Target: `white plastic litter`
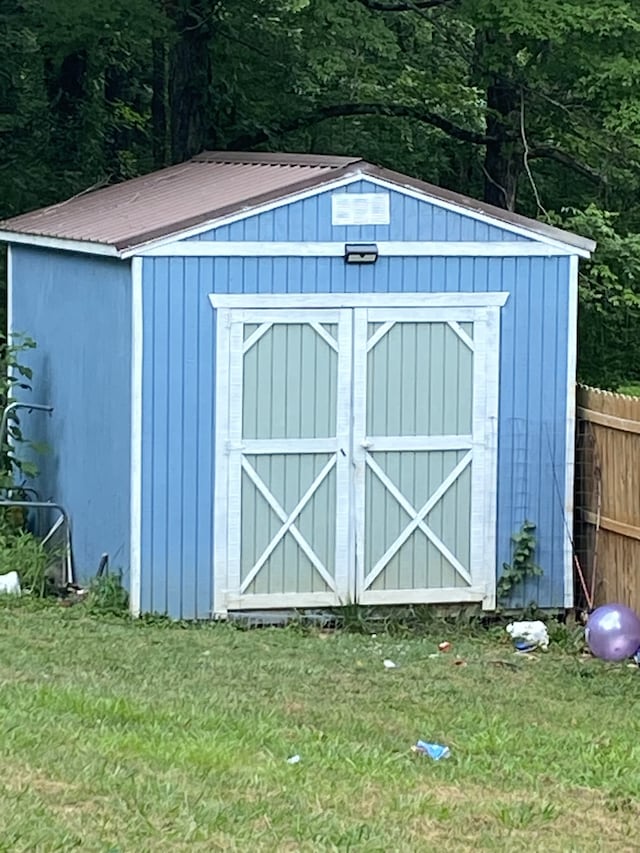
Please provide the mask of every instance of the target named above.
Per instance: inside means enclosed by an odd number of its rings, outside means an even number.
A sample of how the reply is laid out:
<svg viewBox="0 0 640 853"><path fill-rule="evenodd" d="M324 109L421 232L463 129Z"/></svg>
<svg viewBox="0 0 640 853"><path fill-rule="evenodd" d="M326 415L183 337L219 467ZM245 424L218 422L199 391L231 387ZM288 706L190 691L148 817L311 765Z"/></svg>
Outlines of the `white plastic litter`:
<svg viewBox="0 0 640 853"><path fill-rule="evenodd" d="M506 628L507 632L513 640L521 639L534 646L546 649L549 644L549 638L546 626L542 621L522 621L510 623Z"/></svg>
<svg viewBox="0 0 640 853"><path fill-rule="evenodd" d="M384 667L388 669L397 668L398 665L393 661L389 659L385 659L383 662Z"/></svg>
<svg viewBox="0 0 640 853"><path fill-rule="evenodd" d="M6 574L0 576L0 594L15 594L19 595L21 593L21 589L18 574L15 570Z"/></svg>
<svg viewBox="0 0 640 853"><path fill-rule="evenodd" d="M299 763L301 761L301 757L299 754L295 754L287 759L287 763L292 765L295 764Z"/></svg>

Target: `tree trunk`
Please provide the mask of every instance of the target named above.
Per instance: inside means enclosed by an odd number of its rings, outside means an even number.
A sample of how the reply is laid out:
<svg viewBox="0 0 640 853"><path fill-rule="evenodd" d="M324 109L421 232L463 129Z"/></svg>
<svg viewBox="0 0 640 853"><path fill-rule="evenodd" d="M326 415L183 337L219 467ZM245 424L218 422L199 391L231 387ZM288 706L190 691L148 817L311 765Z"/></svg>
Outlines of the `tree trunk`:
<svg viewBox="0 0 640 853"><path fill-rule="evenodd" d="M151 113L153 156L154 167L160 169L168 165L170 161L169 152L169 144L167 121L167 47L164 41L160 39L154 39L152 46L152 94Z"/></svg>
<svg viewBox="0 0 640 853"><path fill-rule="evenodd" d="M59 62L50 57L44 59L44 77L49 105L49 113L51 125L51 145L56 151L58 169L64 170L78 170L78 164L84 164L82 125L83 117L89 98L88 61L87 51L80 50L66 56Z"/></svg>
<svg viewBox="0 0 640 853"><path fill-rule="evenodd" d="M495 140L486 145L484 164L484 201L507 210L515 210L518 181L522 168L522 155L519 140L514 139L514 131L518 123L519 98L517 89L507 81L494 81L487 87L487 112L486 129L487 135Z"/></svg>
<svg viewBox="0 0 640 853"><path fill-rule="evenodd" d="M169 98L171 159L174 163L186 160L206 146L208 125L211 108L212 73L210 43L213 29L211 3L204 0L184 0L172 4L174 21L178 38L171 47L169 55L169 70L168 93Z"/></svg>

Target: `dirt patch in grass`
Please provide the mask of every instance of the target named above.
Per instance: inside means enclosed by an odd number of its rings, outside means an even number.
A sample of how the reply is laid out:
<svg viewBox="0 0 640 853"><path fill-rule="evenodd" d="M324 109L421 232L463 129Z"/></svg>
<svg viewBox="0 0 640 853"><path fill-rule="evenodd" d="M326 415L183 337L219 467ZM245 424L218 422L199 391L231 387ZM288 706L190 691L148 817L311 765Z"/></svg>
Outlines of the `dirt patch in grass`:
<svg viewBox="0 0 640 853"><path fill-rule="evenodd" d="M109 807L107 798L89 794L81 784L45 775L40 769L5 764L1 766L2 782L6 790L16 794L27 792L41 801L50 811L70 821L75 817L96 819L100 815L108 814Z"/></svg>
<svg viewBox="0 0 640 853"><path fill-rule="evenodd" d="M598 791L558 789L529 794L525 791L508 792L477 786L440 785L421 788L430 817L416 816L406 823L407 838L418 845L426 839L446 844L452 835L459 841L468 843L468 850L485 849L478 841L479 836L490 837L497 846L486 849L500 849L496 842L504 841L510 850L579 851L637 851L640 834L640 815L637 809L630 808L623 813L612 813L605 797Z"/></svg>

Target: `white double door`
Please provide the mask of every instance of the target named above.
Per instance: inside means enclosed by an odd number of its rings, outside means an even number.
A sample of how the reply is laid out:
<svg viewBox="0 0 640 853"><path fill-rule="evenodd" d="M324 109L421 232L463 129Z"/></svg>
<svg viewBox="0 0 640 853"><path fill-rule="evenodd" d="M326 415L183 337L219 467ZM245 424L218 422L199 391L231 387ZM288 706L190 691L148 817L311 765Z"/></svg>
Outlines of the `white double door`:
<svg viewBox="0 0 640 853"><path fill-rule="evenodd" d="M495 600L495 444L498 374L498 308L490 306L451 307L219 308L217 314L215 588L217 612L241 609L335 606L355 601L365 604L481 601L490 608Z"/></svg>

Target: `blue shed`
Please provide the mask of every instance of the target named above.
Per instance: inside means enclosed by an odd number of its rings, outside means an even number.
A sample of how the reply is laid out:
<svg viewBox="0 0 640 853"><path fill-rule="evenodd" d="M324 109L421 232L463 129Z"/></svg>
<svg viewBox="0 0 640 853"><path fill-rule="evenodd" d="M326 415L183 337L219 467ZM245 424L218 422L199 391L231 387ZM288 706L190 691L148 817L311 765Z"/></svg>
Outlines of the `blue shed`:
<svg viewBox="0 0 640 853"><path fill-rule="evenodd" d="M536 600L541 607L560 608L573 605L571 541L578 262L595 248L591 241L356 159L310 155L215 153L2 222L0 238L9 243L9 331L28 333L38 344L29 357L34 376L30 400L55 406L52 418L30 414L26 431L53 449L41 462L38 492L63 504L71 516L74 560L78 577L92 575L104 551L129 580L132 613L158 612L184 618L206 618L243 610L336 606L349 601L376 604L477 602L494 609L500 566L510 559L511 536L528 519L537 525L539 577L529 582L514 605Z"/></svg>

